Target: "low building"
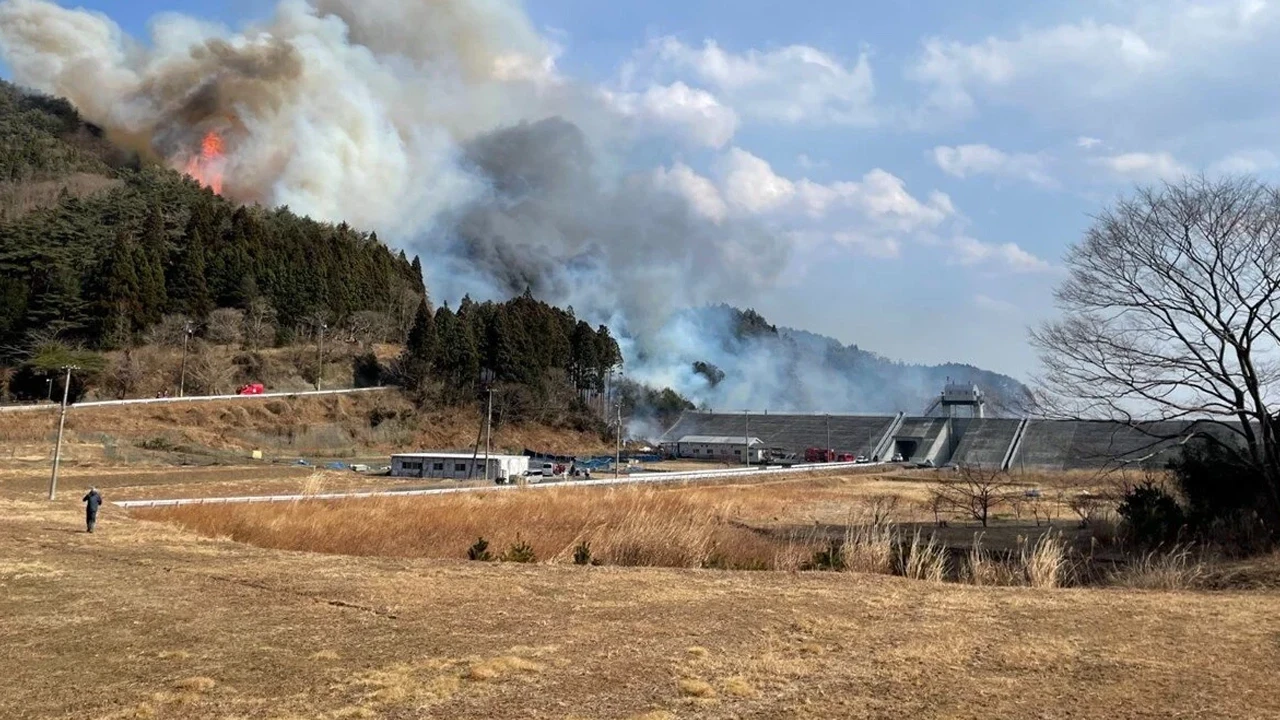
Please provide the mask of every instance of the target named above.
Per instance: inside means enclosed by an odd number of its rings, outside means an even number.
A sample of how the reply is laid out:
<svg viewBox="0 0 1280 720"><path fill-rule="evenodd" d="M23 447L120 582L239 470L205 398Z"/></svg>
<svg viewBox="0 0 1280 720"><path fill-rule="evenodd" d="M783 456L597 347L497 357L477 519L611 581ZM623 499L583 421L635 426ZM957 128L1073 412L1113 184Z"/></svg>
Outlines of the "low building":
<svg viewBox="0 0 1280 720"><path fill-rule="evenodd" d="M423 452L392 455L390 473L392 477L466 480L471 479L486 479L485 456L468 453ZM524 456L489 454L488 459L488 479L492 480L512 478L523 475L529 471L529 458Z"/></svg>
<svg viewBox="0 0 1280 720"><path fill-rule="evenodd" d="M745 462L744 453L749 452L748 458L751 463L764 462L767 458L767 449L759 438L740 436L716 436L688 435L680 438L676 444L676 456L682 458Z"/></svg>

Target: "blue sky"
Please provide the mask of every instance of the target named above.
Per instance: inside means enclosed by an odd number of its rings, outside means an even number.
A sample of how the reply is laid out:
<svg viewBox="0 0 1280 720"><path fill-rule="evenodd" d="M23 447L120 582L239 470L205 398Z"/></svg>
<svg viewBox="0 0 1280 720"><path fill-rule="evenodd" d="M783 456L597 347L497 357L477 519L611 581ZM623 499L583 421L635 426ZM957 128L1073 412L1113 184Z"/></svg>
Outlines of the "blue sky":
<svg viewBox="0 0 1280 720"><path fill-rule="evenodd" d="M1263 0L1056 0L1043 3L931 1L880 3L817 0L780 6L775 2L529 0L524 6L533 26L554 48L555 73L603 89L622 112L655 126L651 162L710 216L754 216L788 237L792 256L777 283L756 291L750 302L774 323L808 329L909 362L968 362L1028 379L1037 366L1025 330L1052 315L1052 289L1062 276L1061 256L1088 226L1090 215L1135 186L1194 173L1252 172L1273 180L1280 163L1280 93L1274 76L1280 9ZM213 4L176 0L94 0L80 5L104 12L132 35L144 36L148 17L175 10L236 25L271 9L248 1Z"/></svg>

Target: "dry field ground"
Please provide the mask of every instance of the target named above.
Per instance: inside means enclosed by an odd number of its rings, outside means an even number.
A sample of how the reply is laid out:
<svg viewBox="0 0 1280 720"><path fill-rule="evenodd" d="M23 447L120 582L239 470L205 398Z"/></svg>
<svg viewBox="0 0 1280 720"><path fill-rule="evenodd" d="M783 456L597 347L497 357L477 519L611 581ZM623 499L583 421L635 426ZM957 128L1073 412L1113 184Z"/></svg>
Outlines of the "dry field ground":
<svg viewBox="0 0 1280 720"><path fill-rule="evenodd" d="M815 477L785 482L624 491L551 491L341 506L307 502L262 519L282 537L299 537L298 528L321 527L304 546L340 536L359 519L390 544L365 557L260 547L131 516L108 505L93 536L84 533L79 498L91 477L112 499L161 491L195 495L260 486L302 489L360 480L282 468L71 468L56 503L40 500L46 468L18 464L0 475L0 718L192 718L197 719L402 718L983 718L1280 717L1280 596L1274 590L1156 591L970 586L868 574L573 565L563 559L531 565L461 561L456 540L512 522L539 529L527 539L552 559L592 519L625 517L595 507L654 508L768 529L838 524L886 496L897 496L904 522L926 494L926 475ZM429 527L442 527L441 553L431 549Z"/></svg>

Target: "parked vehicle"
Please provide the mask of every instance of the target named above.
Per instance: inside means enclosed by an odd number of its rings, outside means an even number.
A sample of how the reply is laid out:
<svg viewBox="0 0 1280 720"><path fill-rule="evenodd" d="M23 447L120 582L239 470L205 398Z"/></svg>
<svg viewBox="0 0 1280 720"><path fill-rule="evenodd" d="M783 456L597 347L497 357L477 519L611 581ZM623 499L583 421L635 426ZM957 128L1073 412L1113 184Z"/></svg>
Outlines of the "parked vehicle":
<svg viewBox="0 0 1280 720"><path fill-rule="evenodd" d="M855 460L856 463L863 464L870 462L870 458L865 455L858 455Z"/></svg>
<svg viewBox="0 0 1280 720"><path fill-rule="evenodd" d="M814 447L810 447L805 449L805 462L810 463L822 463L835 461L834 460L836 454L834 450Z"/></svg>
<svg viewBox="0 0 1280 720"><path fill-rule="evenodd" d="M906 461L904 457L901 453L895 453L892 457L891 462L898 463Z"/></svg>
<svg viewBox="0 0 1280 720"><path fill-rule="evenodd" d="M265 386L261 383L250 383L240 387L237 391L237 395L259 395L265 393Z"/></svg>

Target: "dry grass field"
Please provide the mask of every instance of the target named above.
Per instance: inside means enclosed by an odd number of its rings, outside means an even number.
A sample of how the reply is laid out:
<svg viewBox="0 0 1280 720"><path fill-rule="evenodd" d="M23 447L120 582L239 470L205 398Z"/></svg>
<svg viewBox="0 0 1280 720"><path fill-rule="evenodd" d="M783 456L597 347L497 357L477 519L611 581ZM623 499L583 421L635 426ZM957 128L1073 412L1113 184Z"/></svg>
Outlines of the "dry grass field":
<svg viewBox="0 0 1280 720"><path fill-rule="evenodd" d="M225 537L236 533L139 519L108 505L93 536L83 533L78 476L54 504L38 499L42 473L20 468L0 475L0 713L0 718L268 718L829 718L862 717L981 718L1280 717L1280 596L1273 590L1175 591L990 587L914 580L877 574L574 565L562 556L585 525L631 517L638 535L679 540L663 531L676 527L734 548L763 529L825 527L895 496L904 523L927 494L926 477L847 476L665 489L530 491L400 501L276 506L275 528L247 539L271 546L271 532L325 553L257 547ZM94 470L111 498L159 488L198 490L254 483L253 469L158 470ZM511 525L538 528L526 537L543 560L536 565L458 560L474 532L492 532L495 547L512 539ZM284 469L295 474L259 480L303 489L341 479ZM367 537L345 535L361 516ZM387 544L359 552L370 537ZM596 548L606 556L612 528Z"/></svg>

